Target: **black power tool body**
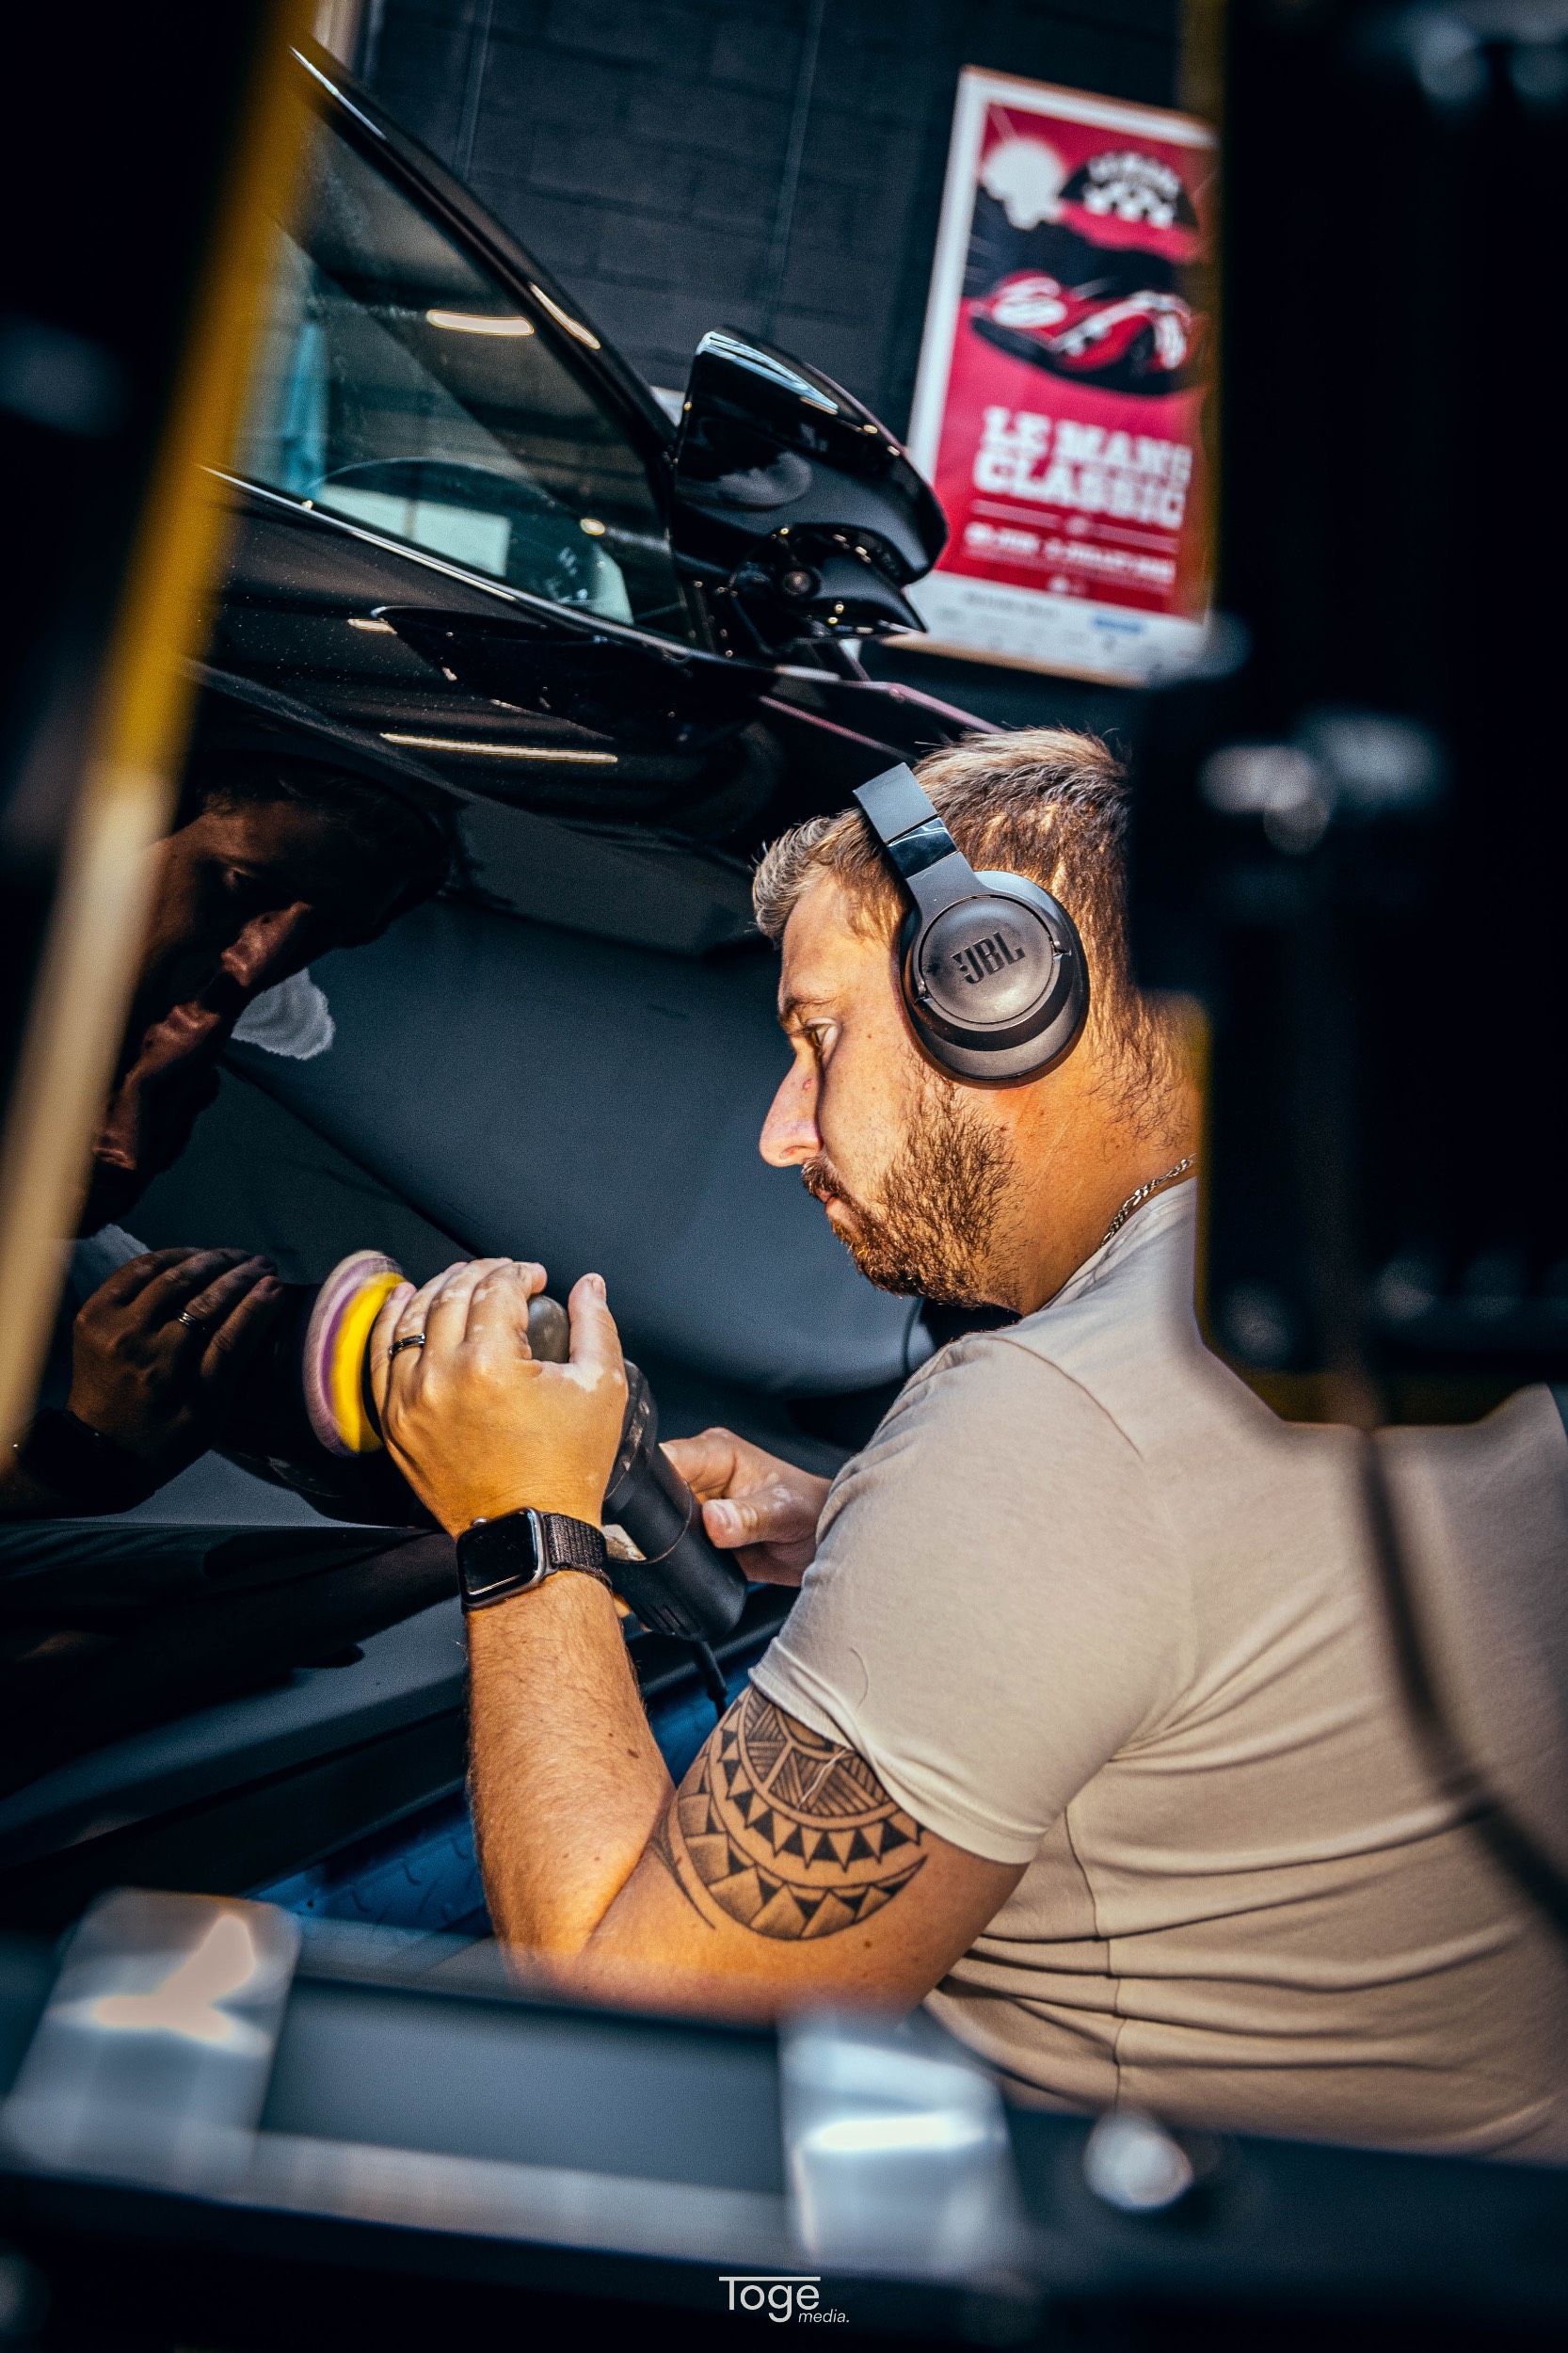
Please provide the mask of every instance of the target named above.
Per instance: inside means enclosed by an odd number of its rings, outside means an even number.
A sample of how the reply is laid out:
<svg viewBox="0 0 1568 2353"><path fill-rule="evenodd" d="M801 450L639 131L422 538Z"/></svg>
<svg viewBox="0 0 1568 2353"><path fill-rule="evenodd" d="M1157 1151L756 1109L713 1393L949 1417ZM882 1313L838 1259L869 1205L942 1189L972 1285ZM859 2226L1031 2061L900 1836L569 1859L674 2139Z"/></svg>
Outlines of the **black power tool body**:
<svg viewBox="0 0 1568 2353"><path fill-rule="evenodd" d="M327 1516L390 1526L431 1528L435 1524L383 1444L368 1372L368 1338L378 1306L402 1275L392 1261L364 1251L345 1259L322 1286L293 1286L268 1343L248 1369L232 1410L220 1450L244 1467L300 1494ZM706 1537L698 1501L658 1444L657 1408L642 1370L627 1361L628 1397L620 1441L604 1497L603 1521L621 1530L642 1558L612 1557L607 1568L617 1592L643 1625L694 1642L711 1644L734 1629L748 1590L742 1569ZM556 1300L540 1295L529 1306L529 1343L536 1359L564 1363L570 1348L568 1317Z"/></svg>

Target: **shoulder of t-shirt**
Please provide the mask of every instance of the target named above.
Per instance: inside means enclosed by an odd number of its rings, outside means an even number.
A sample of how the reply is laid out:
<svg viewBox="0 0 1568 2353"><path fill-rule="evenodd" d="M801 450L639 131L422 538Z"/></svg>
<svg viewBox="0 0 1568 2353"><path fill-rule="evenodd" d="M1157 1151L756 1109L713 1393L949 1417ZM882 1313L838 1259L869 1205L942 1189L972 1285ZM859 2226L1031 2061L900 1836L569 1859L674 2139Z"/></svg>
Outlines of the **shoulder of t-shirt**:
<svg viewBox="0 0 1568 2353"><path fill-rule="evenodd" d="M820 1521L818 1555L777 1650L780 1675L792 1664L791 1689L808 1689L881 1773L890 1752L869 1734L861 1704L840 1687L853 1656L863 1673L876 1644L906 1623L991 1685L1006 1681L1020 1643L1032 1658L1057 1656L1063 1625L1092 1629L1097 1656L1118 1655L1117 1690L1137 1689L1136 1723L1153 1724L1184 1686L1193 1651L1191 1577L1157 1473L1112 1413L1066 1370L1000 1330L953 1340L910 1379L866 1448L836 1479ZM978 1852L1010 1854L944 1822L922 1783L916 1817ZM782 1683L770 1694L789 1707ZM1043 1682L1028 1705L1037 1714Z"/></svg>
<svg viewBox="0 0 1568 2353"><path fill-rule="evenodd" d="M1104 1419L1105 1429L1134 1448L1152 1388L1161 1386L1160 1371L1191 1370L1192 1358L1205 1354L1190 1300L1177 1302L1185 1241L1181 1220L1169 1212L1120 1250L1099 1254L1054 1302L1018 1322L951 1340L910 1377L881 1427L885 1430L938 1399L944 1415L995 1414L1037 1417L1054 1393L1057 1413L1067 1413L1082 1427L1088 1406Z"/></svg>
<svg viewBox="0 0 1568 2353"><path fill-rule="evenodd" d="M1194 1198L1190 1187L1150 1204L1119 1238L1093 1257L1057 1297L1033 1314L994 1335L1016 1351L1057 1368L1091 1394L1134 1440L1153 1402L1158 1399L1163 1422L1173 1392L1180 1392L1193 1410L1207 1398L1209 1383L1192 1381L1199 1368L1217 1369L1203 1344L1194 1311L1192 1273Z"/></svg>
<svg viewBox="0 0 1568 2353"><path fill-rule="evenodd" d="M1017 1326L966 1336L948 1343L911 1376L880 1424L865 1453L884 1454L937 1430L945 1449L1001 1437L1016 1442L1023 1461L1042 1460L1038 1440L1070 1427L1079 1445L1101 1442L1109 1452L1138 1453L1112 1410L1052 1353L1019 1342Z"/></svg>

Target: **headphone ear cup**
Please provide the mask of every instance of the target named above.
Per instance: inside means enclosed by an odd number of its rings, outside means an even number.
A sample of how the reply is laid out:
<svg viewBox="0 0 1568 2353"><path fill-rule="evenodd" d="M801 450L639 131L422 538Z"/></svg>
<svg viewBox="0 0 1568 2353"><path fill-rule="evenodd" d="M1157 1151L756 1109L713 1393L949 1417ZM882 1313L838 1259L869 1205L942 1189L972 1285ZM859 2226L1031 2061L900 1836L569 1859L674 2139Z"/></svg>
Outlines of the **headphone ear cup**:
<svg viewBox="0 0 1568 2353"><path fill-rule="evenodd" d="M1081 1035L1089 1011L1090 979L1081 939L1065 907L1029 879L1000 872L982 872L977 877L985 889L923 919L916 908L905 917L899 941L900 987L906 1016L918 1048L936 1068L966 1084L1017 1085L1046 1074L1070 1053Z"/></svg>

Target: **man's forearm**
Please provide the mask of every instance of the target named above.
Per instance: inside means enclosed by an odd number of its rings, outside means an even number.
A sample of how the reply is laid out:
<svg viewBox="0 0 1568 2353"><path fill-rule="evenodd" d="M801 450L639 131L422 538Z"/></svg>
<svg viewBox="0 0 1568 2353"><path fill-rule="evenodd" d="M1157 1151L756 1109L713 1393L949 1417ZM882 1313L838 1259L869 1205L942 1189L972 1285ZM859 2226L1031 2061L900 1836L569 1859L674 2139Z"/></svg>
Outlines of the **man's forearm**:
<svg viewBox="0 0 1568 2353"><path fill-rule="evenodd" d="M46 1518L62 1515L67 1509L64 1498L31 1477L17 1460L13 1451L7 1449L6 1458L0 1465L0 1520Z"/></svg>
<svg viewBox="0 0 1568 2353"><path fill-rule="evenodd" d="M595 1579L564 1573L539 1590L472 1615L469 1621L472 1765L481 1863L493 1925L504 1941L568 1956L581 1952L638 1863L669 1802L673 1787L646 1717L611 1596Z"/></svg>
<svg viewBox="0 0 1568 2353"><path fill-rule="evenodd" d="M609 1592L595 1577L568 1572L469 1617L474 1806L486 1888L496 1930L509 1945L541 1954L548 1981L579 1996L752 2012L841 1996L908 2006L936 1986L1006 1900L1022 1870L973 1856L921 1827L860 1753L752 1691L726 1711L676 1796L647 1721ZM483 1260L392 1293L371 1340L372 1379L389 1447L427 1507L453 1535L523 1507L594 1521L610 1479L624 1417L627 1384L600 1279L584 1274L569 1296L573 1345L568 1365L536 1361L527 1352L527 1307L545 1278L539 1266ZM818 1498L807 1497L806 1526L767 1531L767 1545L810 1538Z"/></svg>

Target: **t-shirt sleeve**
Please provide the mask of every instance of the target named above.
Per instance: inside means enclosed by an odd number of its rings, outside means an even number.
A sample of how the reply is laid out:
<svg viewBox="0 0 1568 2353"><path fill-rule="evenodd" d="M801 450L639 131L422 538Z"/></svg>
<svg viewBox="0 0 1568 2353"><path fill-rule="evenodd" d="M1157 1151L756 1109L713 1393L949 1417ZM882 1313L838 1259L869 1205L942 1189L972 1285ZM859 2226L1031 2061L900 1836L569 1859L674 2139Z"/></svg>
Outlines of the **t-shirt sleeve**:
<svg viewBox="0 0 1568 2353"><path fill-rule="evenodd" d="M962 1341L913 1378L866 1449L839 1475L823 1513L818 1551L792 1614L754 1674L762 1694L822 1736L853 1746L921 1825L986 1860L1027 1865L1052 1823L1102 1764L1162 1716L1176 1698L1189 1644L1190 1593L1139 1456L1112 1417L1067 1374L1001 1335Z"/></svg>

